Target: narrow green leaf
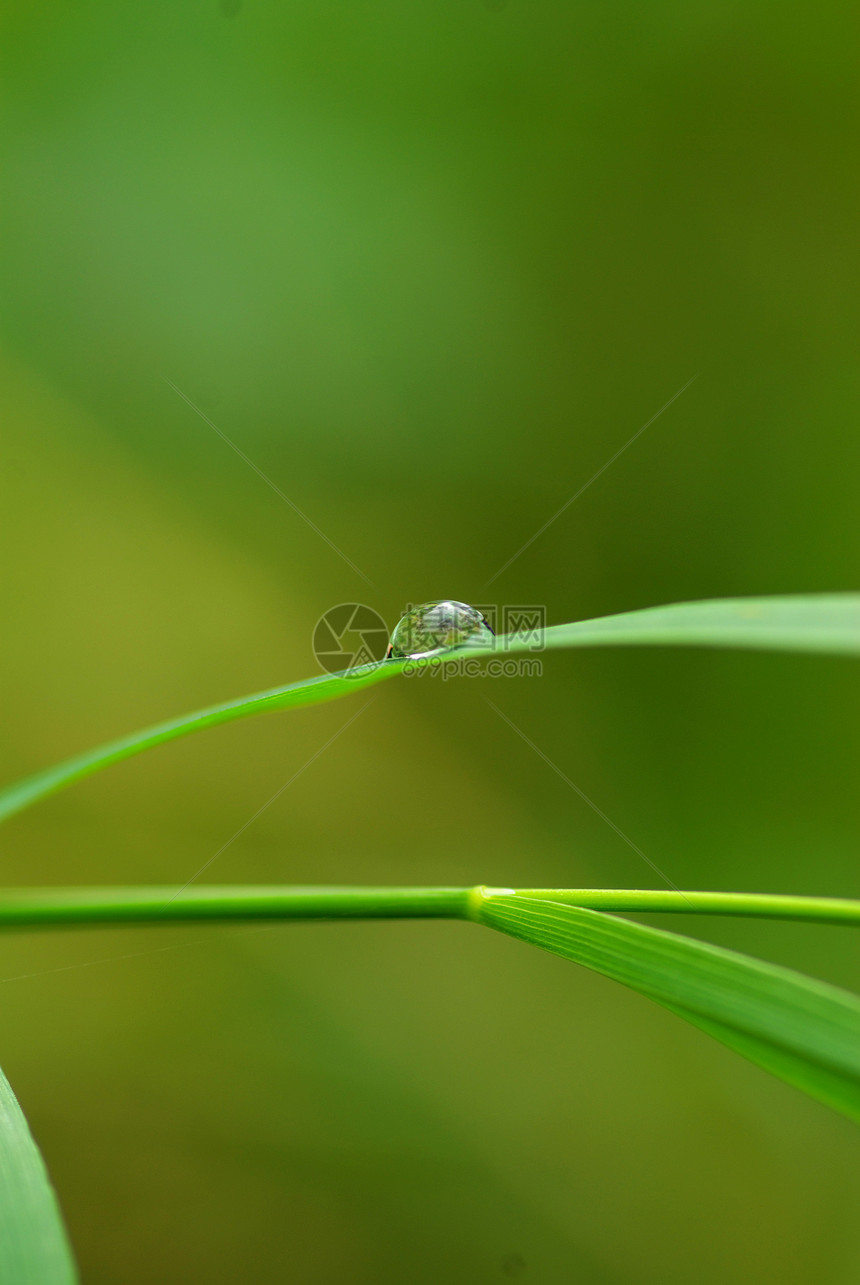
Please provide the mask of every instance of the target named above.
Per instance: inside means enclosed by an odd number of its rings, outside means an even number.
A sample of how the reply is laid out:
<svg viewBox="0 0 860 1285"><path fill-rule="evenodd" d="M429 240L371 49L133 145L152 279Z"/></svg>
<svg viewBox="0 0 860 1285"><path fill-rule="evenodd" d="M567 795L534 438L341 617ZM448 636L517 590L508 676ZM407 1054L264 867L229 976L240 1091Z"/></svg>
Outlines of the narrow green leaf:
<svg viewBox="0 0 860 1285"><path fill-rule="evenodd" d="M638 990L768 1070L846 1114L860 1121L860 999L794 972L677 935L651 929L599 911L616 909L749 915L840 924L860 923L860 902L828 898L779 896L769 894L603 890L516 891L481 887L353 887L198 885L194 886L9 889L0 891L0 926L9 928L186 921L424 918L472 919L585 965Z"/></svg>
<svg viewBox="0 0 860 1285"><path fill-rule="evenodd" d="M570 624L553 626L546 630L546 647L670 645L773 650L860 655L860 594L838 594L713 600L656 607Z"/></svg>
<svg viewBox="0 0 860 1285"><path fill-rule="evenodd" d="M4 1285L74 1285L77 1276L57 1202L42 1159L23 1114L5 1077L0 1071L0 1282Z"/></svg>
<svg viewBox="0 0 860 1285"><path fill-rule="evenodd" d="M480 922L593 969L644 994L679 1014L769 1071L860 1122L860 999L849 993L789 970L705 943L581 907L489 891L473 905L473 916Z"/></svg>
<svg viewBox="0 0 860 1285"><path fill-rule="evenodd" d="M832 1072L822 1066L811 1064L807 1059L746 1034L673 1005L663 1004L668 1009L774 1075L860 1124L860 1095L855 1081L836 1072Z"/></svg>
<svg viewBox="0 0 860 1285"><path fill-rule="evenodd" d="M860 654L860 594L844 594L722 600L657 607L547 628L543 644L550 649L608 646L676 645L768 649L804 652ZM214 706L155 725L72 758L0 790L0 822L54 792L113 763L183 735L254 714L321 703L356 693L368 686L401 673L406 665L432 666L434 659L417 661L389 660L336 674L315 677ZM477 658L532 651L534 646L524 637L514 635L497 637L493 648L473 647L443 654L447 660L465 654Z"/></svg>
<svg viewBox="0 0 860 1285"><path fill-rule="evenodd" d="M60 789L115 763L170 740L223 723L261 713L322 703L355 693L376 682L400 672L404 663L398 661L379 666L369 665L347 673L315 677L203 709L147 728L73 757L0 790L0 822Z"/></svg>

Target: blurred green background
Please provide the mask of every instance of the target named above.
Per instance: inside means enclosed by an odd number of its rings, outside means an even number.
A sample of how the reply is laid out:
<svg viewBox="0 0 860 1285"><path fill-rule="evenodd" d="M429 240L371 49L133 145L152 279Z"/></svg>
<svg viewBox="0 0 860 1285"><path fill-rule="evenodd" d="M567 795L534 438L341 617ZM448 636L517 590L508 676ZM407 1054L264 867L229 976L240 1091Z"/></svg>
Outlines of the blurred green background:
<svg viewBox="0 0 860 1285"><path fill-rule="evenodd" d="M404 604L436 597L545 605L552 623L678 599L859 588L858 16L843 5L493 0L287 4L266 0L7 4L2 11L2 432L0 436L2 779L9 780L148 722L315 672L309 641L318 616L339 601L367 601L392 625ZM411 1283L522 1281L592 1285L848 1285L860 1276L857 1130L646 1001L562 961L464 925L424 923L21 933L0 939L0 1055L56 1179L85 1282ZM646 651L549 655L542 679L393 683L206 872L205 880L654 886L654 874L484 703L491 699L681 887L858 895L860 704L856 663L840 659ZM119 766L16 819L2 831L3 883L185 882L357 711L345 702L217 729ZM860 945L849 929L673 920L675 926L860 989ZM488 589L495 571L697 371L698 380ZM163 381L171 378L374 583L369 587Z"/></svg>

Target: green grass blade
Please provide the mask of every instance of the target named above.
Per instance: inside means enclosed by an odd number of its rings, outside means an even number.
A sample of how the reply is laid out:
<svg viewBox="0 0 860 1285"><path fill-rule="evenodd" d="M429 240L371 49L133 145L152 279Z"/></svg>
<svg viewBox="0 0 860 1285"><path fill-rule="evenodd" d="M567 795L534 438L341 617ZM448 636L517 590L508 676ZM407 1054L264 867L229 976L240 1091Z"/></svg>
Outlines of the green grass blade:
<svg viewBox="0 0 860 1285"><path fill-rule="evenodd" d="M663 1004L668 1009L772 1074L860 1124L860 1094L856 1083L850 1078L818 1065L813 1065L805 1058L752 1037L673 1005Z"/></svg>
<svg viewBox="0 0 860 1285"><path fill-rule="evenodd" d="M0 891L0 928L196 921L418 918L472 919L590 967L643 993L783 1079L860 1121L860 998L796 973L674 934L657 931L599 911L617 909L750 915L841 924L860 923L860 902L827 898L692 892L669 893L631 890L556 890L542 893L478 887L201 886L8 889Z"/></svg>
<svg viewBox="0 0 860 1285"><path fill-rule="evenodd" d="M846 594L706 601L660 607L550 627L545 632L545 647L552 649L587 647L661 645L729 647L827 653L860 654L860 595ZM353 694L372 684L400 674L406 663L427 665L434 662L393 660L338 674L315 677L197 711L123 737L37 773L0 791L0 822L50 794L113 763L183 735L254 714L315 704ZM492 648L468 648L469 656L479 658L534 650L527 639L516 636L501 636Z"/></svg>
<svg viewBox="0 0 860 1285"><path fill-rule="evenodd" d="M474 917L480 922L583 965L637 990L678 1013L759 1065L855 1119L860 1119L860 999L849 993L789 970L714 946L589 909L508 894L488 893L474 905Z"/></svg>
<svg viewBox="0 0 860 1285"><path fill-rule="evenodd" d="M55 1195L42 1160L24 1116L6 1079L0 1071L0 1281L5 1285L75 1285L77 1276Z"/></svg>
<svg viewBox="0 0 860 1285"><path fill-rule="evenodd" d="M547 628L546 647L673 645L860 655L860 594L838 594L714 600L657 607Z"/></svg>
<svg viewBox="0 0 860 1285"><path fill-rule="evenodd" d="M170 740L226 722L258 714L322 703L355 693L380 680L400 672L403 662L390 662L380 667L370 665L347 673L315 677L196 711L131 734L71 758L0 790L0 822L60 789L115 763Z"/></svg>

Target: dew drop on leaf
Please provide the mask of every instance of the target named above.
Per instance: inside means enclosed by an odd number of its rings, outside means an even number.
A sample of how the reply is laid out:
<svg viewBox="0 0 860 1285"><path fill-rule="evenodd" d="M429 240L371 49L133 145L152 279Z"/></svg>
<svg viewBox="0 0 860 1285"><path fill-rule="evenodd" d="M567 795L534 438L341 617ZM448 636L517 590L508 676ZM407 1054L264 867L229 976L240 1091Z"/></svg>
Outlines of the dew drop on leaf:
<svg viewBox="0 0 860 1285"><path fill-rule="evenodd" d="M493 630L478 609L451 599L419 605L407 611L398 623L392 635L388 655L394 658L415 658L462 646L492 645L494 637Z"/></svg>

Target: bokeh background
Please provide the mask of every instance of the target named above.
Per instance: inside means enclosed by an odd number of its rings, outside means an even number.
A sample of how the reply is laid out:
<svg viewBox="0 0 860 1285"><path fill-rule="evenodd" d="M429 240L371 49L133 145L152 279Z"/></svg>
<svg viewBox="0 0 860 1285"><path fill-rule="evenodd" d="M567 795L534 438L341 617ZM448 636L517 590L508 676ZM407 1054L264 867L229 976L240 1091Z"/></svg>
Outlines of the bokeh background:
<svg viewBox="0 0 860 1285"><path fill-rule="evenodd" d="M368 602L393 625L403 604L436 597L545 605L551 622L700 596L859 589L858 19L849 6L447 0L302 4L269 0L7 3L0 19L2 483L2 779L10 780L147 722L315 673L309 638L320 614L339 602ZM342 1284L525 1281L595 1285L847 1285L860 1275L857 1130L641 998L555 958L462 924L411 923L21 933L0 940L0 1054L57 1182L85 1283L288 1281ZM490 698L681 887L860 895L860 670L842 659L645 651L549 655L542 679L394 682L206 872L205 880L654 886L654 874L485 704ZM5 884L185 882L357 711L345 702L220 728L118 766L13 820L1 835ZM678 920L671 925L860 988L858 936L837 928ZM695 373L699 378L488 588L496 570ZM164 381L172 379L373 582L365 583Z"/></svg>

